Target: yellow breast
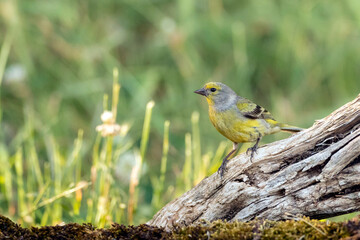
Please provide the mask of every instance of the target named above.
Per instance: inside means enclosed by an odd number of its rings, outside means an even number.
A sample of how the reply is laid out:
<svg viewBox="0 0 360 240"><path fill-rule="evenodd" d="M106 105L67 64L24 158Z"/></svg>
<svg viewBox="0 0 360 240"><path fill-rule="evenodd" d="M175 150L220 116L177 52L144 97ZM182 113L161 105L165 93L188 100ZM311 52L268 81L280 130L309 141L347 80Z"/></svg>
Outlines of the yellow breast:
<svg viewBox="0 0 360 240"><path fill-rule="evenodd" d="M274 129L272 127L270 123L263 119L250 119L243 116L237 111L235 109L231 109L223 111L218 111L213 107L209 105L209 116L212 123L219 132L224 136L230 140L234 142L240 143L245 142L251 142L256 141L260 137L272 133Z"/></svg>

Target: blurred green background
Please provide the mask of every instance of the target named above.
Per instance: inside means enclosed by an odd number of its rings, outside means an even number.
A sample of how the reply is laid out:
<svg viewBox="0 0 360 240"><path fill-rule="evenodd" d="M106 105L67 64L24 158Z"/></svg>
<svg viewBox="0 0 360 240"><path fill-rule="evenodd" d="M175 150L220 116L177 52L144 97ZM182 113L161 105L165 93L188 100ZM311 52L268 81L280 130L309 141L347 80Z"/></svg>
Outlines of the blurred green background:
<svg viewBox="0 0 360 240"><path fill-rule="evenodd" d="M356 97L360 89L360 0L337 1L313 0L291 1L286 0L226 1L218 0L136 1L128 0L82 1L0 0L0 85L1 89L0 176L0 212L23 224L52 224L62 222L91 222L99 226L107 226L112 222L140 224L148 220L165 204L184 192L218 167L224 154L232 146L212 126L208 119L206 101L192 92L208 81L221 81L233 88L237 93L265 107L280 121L306 128L335 109ZM119 72L118 81L121 86L117 108L117 123L131 127L119 136L101 138L94 128L101 123L100 116L104 109L104 93L112 99L114 67ZM155 103L154 109L148 108L149 126L144 120L147 103L152 99ZM287 137L288 133L264 138L264 143ZM164 134L164 123L167 119L170 123L169 132Z"/></svg>

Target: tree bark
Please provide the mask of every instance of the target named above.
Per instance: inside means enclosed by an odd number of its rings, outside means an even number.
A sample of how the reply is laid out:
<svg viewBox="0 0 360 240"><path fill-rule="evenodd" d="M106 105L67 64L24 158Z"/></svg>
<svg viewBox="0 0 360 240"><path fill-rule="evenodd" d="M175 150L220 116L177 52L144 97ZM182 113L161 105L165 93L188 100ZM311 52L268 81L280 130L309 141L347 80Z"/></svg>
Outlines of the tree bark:
<svg viewBox="0 0 360 240"><path fill-rule="evenodd" d="M210 221L219 219L247 221L256 218L264 218L274 220L284 219L286 214L303 215L318 219L330 217L360 210L360 94L356 99L341 107L323 119L315 122L312 127L285 139L260 147L251 162L249 156L244 153L230 160L227 166L227 171L221 180L218 172L204 179L195 187L178 198L169 203L158 212L148 224L169 229L175 225L185 226L198 222L202 219Z"/></svg>

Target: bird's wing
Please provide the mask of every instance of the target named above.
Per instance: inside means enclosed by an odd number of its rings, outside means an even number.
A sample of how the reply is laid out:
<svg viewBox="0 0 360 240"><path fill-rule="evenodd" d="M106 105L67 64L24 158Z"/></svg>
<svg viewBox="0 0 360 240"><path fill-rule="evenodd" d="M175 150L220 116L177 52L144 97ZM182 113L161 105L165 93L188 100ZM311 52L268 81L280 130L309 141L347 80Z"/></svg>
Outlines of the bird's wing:
<svg viewBox="0 0 360 240"><path fill-rule="evenodd" d="M254 103L247 99L243 98L237 101L237 107L242 114L246 117L253 119L270 119L274 120L274 119L269 111L268 111L264 108Z"/></svg>

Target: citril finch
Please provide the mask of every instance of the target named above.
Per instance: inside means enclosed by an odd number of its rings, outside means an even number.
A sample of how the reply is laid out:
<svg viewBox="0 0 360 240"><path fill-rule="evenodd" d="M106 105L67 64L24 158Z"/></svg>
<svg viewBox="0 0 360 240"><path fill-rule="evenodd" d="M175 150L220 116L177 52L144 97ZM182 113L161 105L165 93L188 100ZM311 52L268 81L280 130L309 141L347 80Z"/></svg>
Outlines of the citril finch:
<svg viewBox="0 0 360 240"><path fill-rule="evenodd" d="M221 177L223 176L228 160L236 151L239 143L251 142L255 142L254 146L247 149L247 153L251 152L250 160L252 159L254 152L256 152L260 139L265 135L276 133L280 131L285 131L293 133L300 131L304 129L280 123L273 118L269 111L245 98L239 96L229 87L222 83L216 82L209 82L202 88L194 92L196 93L205 96L209 106L209 117L212 123L221 134L233 142L233 148L224 159L218 171Z"/></svg>

